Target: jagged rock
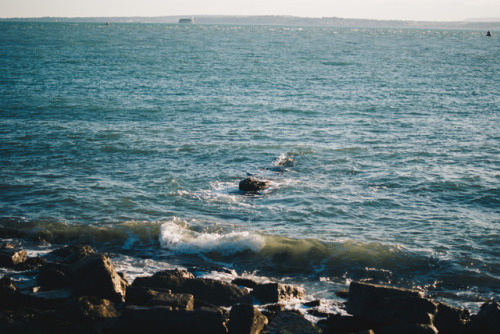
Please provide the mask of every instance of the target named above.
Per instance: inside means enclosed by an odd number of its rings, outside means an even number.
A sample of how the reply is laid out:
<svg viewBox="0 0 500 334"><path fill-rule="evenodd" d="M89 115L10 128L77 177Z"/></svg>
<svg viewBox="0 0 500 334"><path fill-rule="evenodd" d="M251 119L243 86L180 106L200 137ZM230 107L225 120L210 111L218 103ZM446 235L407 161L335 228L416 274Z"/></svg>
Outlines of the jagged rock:
<svg viewBox="0 0 500 334"><path fill-rule="evenodd" d="M19 249L3 246L6 248L0 248L0 266L7 267L11 267L11 268L22 263L27 260L27 254L25 250Z"/></svg>
<svg viewBox="0 0 500 334"><path fill-rule="evenodd" d="M481 305L479 312L471 319L471 333L494 334L500 333L500 304L495 301L489 301Z"/></svg>
<svg viewBox="0 0 500 334"><path fill-rule="evenodd" d="M37 280L42 290L48 290L65 288L70 285L72 269L67 264L49 262L41 267L37 276Z"/></svg>
<svg viewBox="0 0 500 334"><path fill-rule="evenodd" d="M128 287L127 289L126 300L129 304L145 306L170 306L174 309L179 310L194 310L194 297L190 294L172 294L169 290L165 291L157 291L142 287Z"/></svg>
<svg viewBox="0 0 500 334"><path fill-rule="evenodd" d="M154 274L153 273L153 277L174 278L195 278L193 274L184 269L179 269L177 268L173 270L166 270L160 271Z"/></svg>
<svg viewBox="0 0 500 334"><path fill-rule="evenodd" d="M136 278L132 285L135 287L146 287L152 289L168 289L175 293L183 293L192 294L195 299L218 306L230 306L239 303L244 303L251 304L252 300L250 294L245 290L233 284L222 281L207 279L185 278L180 278L176 277L170 278L166 276L153 276L149 277L144 277Z"/></svg>
<svg viewBox="0 0 500 334"><path fill-rule="evenodd" d="M73 276L72 285L79 295L87 295L99 297L104 299L108 299L115 302L119 302L124 301L126 291L127 283L115 270L109 258L103 255L96 254L98 255L90 255L82 258L73 266Z"/></svg>
<svg viewBox="0 0 500 334"><path fill-rule="evenodd" d="M349 290L349 296L347 306L347 312L355 316L364 317L367 311L376 307L378 302L387 298L402 297L422 298L424 297L423 293L418 291L385 286L362 282L351 282Z"/></svg>
<svg viewBox="0 0 500 334"><path fill-rule="evenodd" d="M97 255L91 247L87 245L81 246L68 246L55 250L51 252L46 256L49 261L56 261L61 262L67 264L74 264L80 260L88 256L93 255Z"/></svg>
<svg viewBox="0 0 500 334"><path fill-rule="evenodd" d="M390 326L381 328L376 330L376 334L433 334L438 334L437 330L434 326L430 325L413 323L398 323Z"/></svg>
<svg viewBox="0 0 500 334"><path fill-rule="evenodd" d="M230 317L228 325L229 334L259 334L268 323L268 319L257 309L254 306L246 304L238 304L233 306L230 312Z"/></svg>
<svg viewBox="0 0 500 334"><path fill-rule="evenodd" d="M230 283L240 286L242 286L250 288L254 288L258 283L250 279L240 278L236 278Z"/></svg>
<svg viewBox="0 0 500 334"><path fill-rule="evenodd" d="M227 334L226 324L228 320L228 312L221 309L202 309L190 311L179 310L177 311L167 306L144 307L128 306L124 310L119 324L116 333L158 333L181 334L189 333L210 334Z"/></svg>
<svg viewBox="0 0 500 334"><path fill-rule="evenodd" d="M301 298L304 296L305 292L303 288L290 285L286 284L276 283L266 283L264 284L258 284L253 288L252 295L257 298L260 302L264 304L271 303L275 303L293 298Z"/></svg>
<svg viewBox="0 0 500 334"><path fill-rule="evenodd" d="M262 190L266 189L269 185L269 181L260 181L250 178L248 178L241 181L240 180L239 186L239 190L244 191L248 191L253 192Z"/></svg>
<svg viewBox="0 0 500 334"><path fill-rule="evenodd" d="M454 307L443 303L439 303L437 313L434 319L434 325L437 329L440 334L454 334L460 331L465 329L467 324L470 322L470 314L468 310Z"/></svg>
<svg viewBox="0 0 500 334"><path fill-rule="evenodd" d="M116 318L120 316L120 314L116 308L115 304L109 300L95 297L87 296L82 296L77 299L78 316L86 322L92 322L100 320L112 318Z"/></svg>
<svg viewBox="0 0 500 334"><path fill-rule="evenodd" d="M423 298L423 293L413 290L403 289L359 282L352 282L350 288L347 306L347 312L377 325L389 325L397 322L402 323L415 323L432 325L433 318L437 310L437 304L427 299Z"/></svg>
<svg viewBox="0 0 500 334"><path fill-rule="evenodd" d="M35 270L39 268L44 265L47 261L46 259L39 256L35 256L37 257L27 257L25 261L17 264L14 267L15 270L23 271L30 270Z"/></svg>
<svg viewBox="0 0 500 334"><path fill-rule="evenodd" d="M290 333L313 334L317 334L322 332L320 328L315 325L307 320L301 315L297 313L293 312L279 312L269 324L267 328L262 332L265 334L279 334Z"/></svg>
<svg viewBox="0 0 500 334"><path fill-rule="evenodd" d="M65 304L65 309L60 311L61 317L70 321L71 325L67 333L114 333L113 329L116 327L118 320L121 315L114 303L106 299L90 296L82 296L77 298L72 299Z"/></svg>

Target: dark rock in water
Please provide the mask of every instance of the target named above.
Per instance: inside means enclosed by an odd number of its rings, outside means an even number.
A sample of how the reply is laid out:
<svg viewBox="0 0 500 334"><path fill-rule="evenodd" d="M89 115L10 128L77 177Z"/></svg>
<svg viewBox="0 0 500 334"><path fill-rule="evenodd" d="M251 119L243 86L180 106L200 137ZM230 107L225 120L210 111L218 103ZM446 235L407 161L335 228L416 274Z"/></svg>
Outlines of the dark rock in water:
<svg viewBox="0 0 500 334"><path fill-rule="evenodd" d="M236 285L251 288L255 287L258 283L250 279L240 278L235 278L231 283Z"/></svg>
<svg viewBox="0 0 500 334"><path fill-rule="evenodd" d="M439 303L437 313L434 319L434 325L437 329L440 334L454 334L464 330L470 321L470 314L468 310L464 309L457 308L443 303Z"/></svg>
<svg viewBox="0 0 500 334"><path fill-rule="evenodd" d="M333 313L325 312L316 307L315 308L311 308L306 310L307 314L317 317L323 318L327 318L329 316Z"/></svg>
<svg viewBox="0 0 500 334"><path fill-rule="evenodd" d="M239 190L244 191L253 191L253 192L262 190L266 189L269 185L269 181L260 181L250 178L248 178L241 181L240 180L239 186Z"/></svg>
<svg viewBox="0 0 500 334"><path fill-rule="evenodd" d="M317 307L321 305L321 300L314 300L312 301L303 303L304 306L311 307Z"/></svg>
<svg viewBox="0 0 500 334"><path fill-rule="evenodd" d="M295 167L297 163L295 160L289 157L286 157L278 162L279 167L280 166L289 167Z"/></svg>
<svg viewBox="0 0 500 334"><path fill-rule="evenodd" d="M158 288L163 289L168 289L175 293L183 293L192 294L195 299L218 306L230 306L239 303L252 303L252 299L249 293L245 290L233 284L222 281L207 279L183 278L160 276L153 276L149 277L140 277L135 279L132 286L137 287L146 287L154 290Z"/></svg>
<svg viewBox="0 0 500 334"><path fill-rule="evenodd" d="M308 334L315 334L322 333L321 329L312 323L307 320L301 315L297 313L293 312L279 312L269 324L266 330L262 333L269 334L295 333Z"/></svg>
<svg viewBox="0 0 500 334"><path fill-rule="evenodd" d="M251 334L259 334L268 323L268 319L257 309L253 306L248 304L237 304L232 307L230 313L230 317L228 325L229 334L242 334L246 333Z"/></svg>
<svg viewBox="0 0 500 334"><path fill-rule="evenodd" d="M42 290L46 290L59 289L69 287L71 280L72 271L69 266L61 263L48 263L40 268L37 280Z"/></svg>
<svg viewBox="0 0 500 334"><path fill-rule="evenodd" d="M0 249L0 266L7 267L11 267L11 268L24 262L27 258L27 254L25 250L15 248L7 247Z"/></svg>
<svg viewBox="0 0 500 334"><path fill-rule="evenodd" d="M489 301L481 305L479 312L471 319L470 333L474 333L491 334L496 334L500 333L500 304L495 301Z"/></svg>
<svg viewBox="0 0 500 334"><path fill-rule="evenodd" d="M68 264L74 264L80 260L88 256L96 254L92 248L87 245L82 246L67 246L53 251L46 256L49 261L56 261Z"/></svg>
<svg viewBox="0 0 500 334"><path fill-rule="evenodd" d="M126 302L130 304L142 306L169 306L177 310L194 310L194 297L190 294L173 294L169 291L158 291L149 289L142 287L127 287Z"/></svg>
<svg viewBox="0 0 500 334"><path fill-rule="evenodd" d="M80 296L81 295L86 295L95 296L117 302L123 301L125 296L127 283L115 270L109 258L103 255L91 255L85 257L77 262L73 269L73 279L72 284Z"/></svg>
<svg viewBox="0 0 500 334"><path fill-rule="evenodd" d="M226 326L229 316L227 311L220 309L204 309L189 311L176 311L167 306L143 307L128 306L123 310L123 315L119 324L116 329L116 333L129 333L133 334L140 333L159 333L184 334L188 333L211 334L226 334L227 330Z"/></svg>
<svg viewBox="0 0 500 334"><path fill-rule="evenodd" d="M347 305L347 312L377 325L387 325L395 323L415 323L432 325L433 317L437 311L437 304L427 299L423 298L423 293L417 291L384 286L360 282L352 282L350 286L349 297Z"/></svg>
<svg viewBox="0 0 500 334"><path fill-rule="evenodd" d="M264 304L271 303L277 303L277 302L293 298L301 298L304 296L305 292L303 288L298 287L290 285L278 283L268 283L264 284L259 284L253 288L252 295L257 298L260 302Z"/></svg>

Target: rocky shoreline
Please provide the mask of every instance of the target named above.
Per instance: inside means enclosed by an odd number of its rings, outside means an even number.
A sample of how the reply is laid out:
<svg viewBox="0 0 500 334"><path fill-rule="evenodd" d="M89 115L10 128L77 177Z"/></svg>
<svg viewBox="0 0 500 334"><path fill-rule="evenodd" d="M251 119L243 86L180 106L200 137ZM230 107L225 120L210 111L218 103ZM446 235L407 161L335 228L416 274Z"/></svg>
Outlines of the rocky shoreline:
<svg viewBox="0 0 500 334"><path fill-rule="evenodd" d="M373 333L380 334L403 333L455 333L462 334L485 333L500 334L500 306L495 300L484 303L477 314L426 298L422 292L394 287L377 285L365 282L352 282L348 292L340 293L346 297L345 309L348 315L322 313L319 309L321 300L303 303L309 313L321 319L316 323L309 322L299 311L285 310L283 302L290 299L300 300L305 294L304 288L280 283L258 283L248 279L238 278L229 283L224 281L197 277L183 269L160 271L150 276L136 278L133 282L128 282L123 274L116 272L110 259L105 255L96 253L90 246L67 246L53 251L41 257L28 257L26 252L11 244L2 244L0 248L0 266L19 271L27 271L32 275L34 283L23 286L13 281L8 275L0 278L0 333L205 333L210 334L263 333L267 334L290 333L328 333Z"/></svg>

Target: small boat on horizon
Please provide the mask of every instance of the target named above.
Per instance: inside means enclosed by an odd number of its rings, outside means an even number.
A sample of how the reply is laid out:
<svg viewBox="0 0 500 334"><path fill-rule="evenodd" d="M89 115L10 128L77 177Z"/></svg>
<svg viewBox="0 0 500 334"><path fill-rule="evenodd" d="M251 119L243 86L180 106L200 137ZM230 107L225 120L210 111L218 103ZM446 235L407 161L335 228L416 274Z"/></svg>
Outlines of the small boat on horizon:
<svg viewBox="0 0 500 334"><path fill-rule="evenodd" d="M183 18L179 19L179 23L182 24L194 24L195 20L194 21L194 17L189 17L191 18Z"/></svg>

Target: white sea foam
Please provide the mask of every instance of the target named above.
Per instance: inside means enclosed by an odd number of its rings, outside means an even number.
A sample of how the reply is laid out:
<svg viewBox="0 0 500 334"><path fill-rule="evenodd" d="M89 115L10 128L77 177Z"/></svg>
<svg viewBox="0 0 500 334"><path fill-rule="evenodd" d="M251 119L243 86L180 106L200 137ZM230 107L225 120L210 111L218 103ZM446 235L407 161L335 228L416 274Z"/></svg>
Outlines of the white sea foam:
<svg viewBox="0 0 500 334"><path fill-rule="evenodd" d="M200 232L190 229L187 224L182 224L177 220L163 224L161 228L160 238L161 246L177 253L189 254L217 252L223 255L230 255L249 250L257 252L264 247L265 240L263 236L246 231L232 231L227 233L221 232Z"/></svg>

